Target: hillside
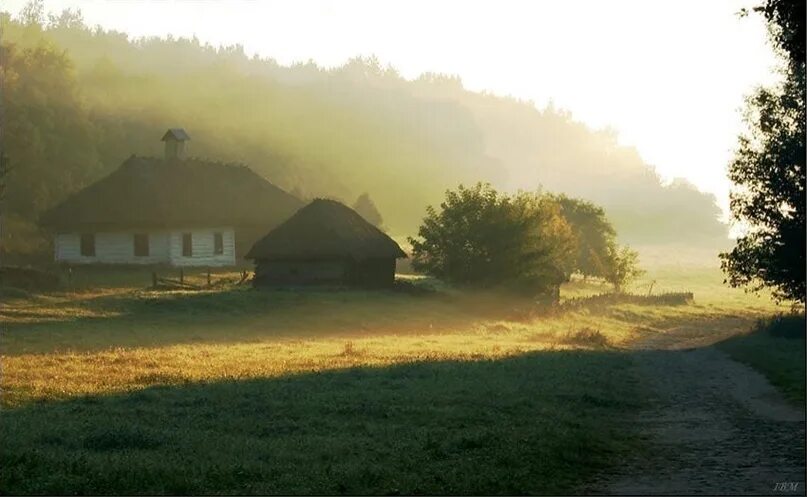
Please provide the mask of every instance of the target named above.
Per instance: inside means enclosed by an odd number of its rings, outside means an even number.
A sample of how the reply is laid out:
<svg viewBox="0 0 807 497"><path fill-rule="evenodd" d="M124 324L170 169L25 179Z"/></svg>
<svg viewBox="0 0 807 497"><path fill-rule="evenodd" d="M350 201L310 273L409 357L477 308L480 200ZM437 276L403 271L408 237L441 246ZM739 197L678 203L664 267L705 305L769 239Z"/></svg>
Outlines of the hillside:
<svg viewBox="0 0 807 497"><path fill-rule="evenodd" d="M634 149L618 146L614 132L591 130L560 108L537 109L532 103L465 90L457 77L429 73L410 81L374 59L355 59L338 68L326 69L311 63L284 67L269 59L247 57L241 47L212 47L190 39L129 39L123 34L85 26L77 14L66 12L47 21L43 18L13 19L3 13L2 51L7 153L15 169L8 186L8 232L17 236L6 245L9 251L30 252L42 247L34 225L39 213L77 189L116 169L127 156L161 154L160 134L169 126L183 126L192 134L191 155L219 160L245 162L272 182L302 197L329 196L351 201L365 190L372 196L393 235L414 233L428 205L439 201L445 188L484 180L503 190L540 188L586 198L604 206L623 240L630 243L666 243L681 238L710 245L725 239L726 227L717 220L720 213L713 198L680 179L665 187L651 165L646 164Z"/></svg>

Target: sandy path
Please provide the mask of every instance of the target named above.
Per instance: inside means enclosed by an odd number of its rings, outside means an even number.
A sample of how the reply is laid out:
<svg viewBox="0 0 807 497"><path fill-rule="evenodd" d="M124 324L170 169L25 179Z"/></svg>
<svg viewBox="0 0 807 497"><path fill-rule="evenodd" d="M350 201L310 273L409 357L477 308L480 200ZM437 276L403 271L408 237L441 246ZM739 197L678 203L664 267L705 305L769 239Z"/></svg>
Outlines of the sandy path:
<svg viewBox="0 0 807 497"><path fill-rule="evenodd" d="M623 463L617 473L595 485L591 493L626 494L706 494L805 495L805 413L785 400L777 390L760 374L709 345L715 341L715 337L707 337L682 329L647 338L636 344L636 367L652 397L650 407L641 416L640 432L648 438L649 451ZM777 488L777 483L789 484Z"/></svg>

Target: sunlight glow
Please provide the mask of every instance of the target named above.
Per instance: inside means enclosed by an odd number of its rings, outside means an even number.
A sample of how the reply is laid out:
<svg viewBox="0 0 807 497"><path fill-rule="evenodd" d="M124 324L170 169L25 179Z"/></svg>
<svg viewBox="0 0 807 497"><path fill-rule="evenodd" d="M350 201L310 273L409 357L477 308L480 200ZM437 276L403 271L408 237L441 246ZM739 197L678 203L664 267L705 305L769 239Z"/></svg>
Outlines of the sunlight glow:
<svg viewBox="0 0 807 497"><path fill-rule="evenodd" d="M766 40L765 25L757 15L742 19L735 13L755 4L747 0L654 2L621 0L603 1L409 1L405 2L351 1L242 1L46 0L45 9L54 13L68 7L80 8L87 24L126 32L133 37L154 36L194 37L214 45L242 44L247 53L275 59L283 65L311 60L324 67L338 66L352 57L374 55L384 64L394 66L404 77L415 78L427 71L460 75L466 88L530 100L540 108L551 102L594 128L611 127L618 131L621 144L635 146L647 163L653 165L666 180L682 176L704 191L715 193L722 209L727 212L729 183L725 172L742 125L741 114L743 99L756 85L773 83L776 60ZM4 9L16 14L25 0L6 0Z"/></svg>

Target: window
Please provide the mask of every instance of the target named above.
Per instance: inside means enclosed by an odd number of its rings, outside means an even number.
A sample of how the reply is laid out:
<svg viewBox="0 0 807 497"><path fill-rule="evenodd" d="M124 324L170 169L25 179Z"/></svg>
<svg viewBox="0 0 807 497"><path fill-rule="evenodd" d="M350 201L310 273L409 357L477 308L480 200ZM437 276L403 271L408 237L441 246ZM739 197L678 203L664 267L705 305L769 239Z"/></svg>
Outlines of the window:
<svg viewBox="0 0 807 497"><path fill-rule="evenodd" d="M139 257L142 256L149 256L149 239L148 234L134 234L134 255Z"/></svg>
<svg viewBox="0 0 807 497"><path fill-rule="evenodd" d="M183 257L192 257L193 254L192 249L192 233L183 233L182 238L182 253Z"/></svg>
<svg viewBox="0 0 807 497"><path fill-rule="evenodd" d="M95 256L95 234L80 234L80 252L82 256L91 257Z"/></svg>
<svg viewBox="0 0 807 497"><path fill-rule="evenodd" d="M222 233L214 233L214 255L220 255L224 253L223 238Z"/></svg>

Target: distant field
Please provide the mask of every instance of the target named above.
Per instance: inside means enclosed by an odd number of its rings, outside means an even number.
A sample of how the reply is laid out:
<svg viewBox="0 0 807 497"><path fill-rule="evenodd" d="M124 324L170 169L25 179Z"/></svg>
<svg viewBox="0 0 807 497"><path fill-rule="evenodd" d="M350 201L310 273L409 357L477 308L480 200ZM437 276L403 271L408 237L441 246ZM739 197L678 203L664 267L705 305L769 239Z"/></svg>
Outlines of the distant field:
<svg viewBox="0 0 807 497"><path fill-rule="evenodd" d="M147 291L148 274L116 274L111 285L99 286L89 280L71 292L6 299L0 304L3 396L0 417L0 492L5 493L413 493L568 493L639 445L631 421L641 402L641 386L631 374L628 346L639 337L681 330L713 335L715 341L751 328L757 319L781 310L768 300L723 287L718 269L707 266L685 266L657 263L631 289L635 297L597 297L610 289L601 282L576 280L563 287L561 308L539 311L526 302L485 294L468 294L445 288L432 292L394 291L259 291L225 282L214 291ZM654 294L693 291L694 302L660 306ZM213 276L235 279L238 273Z"/></svg>

